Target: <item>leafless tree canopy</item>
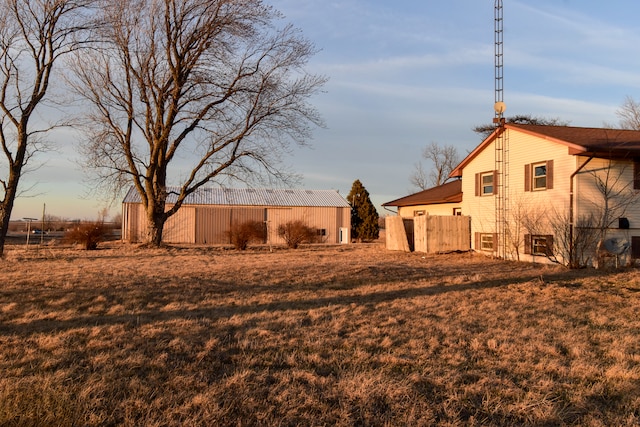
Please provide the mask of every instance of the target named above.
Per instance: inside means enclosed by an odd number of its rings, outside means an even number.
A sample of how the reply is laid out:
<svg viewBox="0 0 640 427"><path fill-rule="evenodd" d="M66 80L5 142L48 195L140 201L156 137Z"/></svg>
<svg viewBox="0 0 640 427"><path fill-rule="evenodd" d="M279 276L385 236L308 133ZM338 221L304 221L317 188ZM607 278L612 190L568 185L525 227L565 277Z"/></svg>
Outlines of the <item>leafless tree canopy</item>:
<svg viewBox="0 0 640 427"><path fill-rule="evenodd" d="M208 182L269 176L287 180L281 165L281 157L292 143L304 144L313 126L322 125L321 117L307 102L324 84L326 78L306 73L304 66L315 51L315 47L291 26L276 28L279 14L260 0L104 0L101 19L106 23L97 37L102 42L96 49L78 56L73 67L77 75L74 88L91 104L87 114L88 143L86 153L91 167L97 168L103 181L119 188L133 182L146 208L150 242L160 244L163 222L178 209L186 196ZM168 212L163 212L169 184L180 186L177 202Z"/></svg>
<svg viewBox="0 0 640 427"><path fill-rule="evenodd" d="M15 199L19 191L19 182L27 164L34 154L43 148L43 135L52 128L34 128L31 123L34 112L42 104L49 89L54 65L61 56L70 52L82 45L80 35L88 26L85 13L93 2L81 0L1 0L0 5L0 144L2 153L0 160L0 255L2 255L9 222Z"/></svg>
<svg viewBox="0 0 640 427"><path fill-rule="evenodd" d="M429 161L430 167L427 173L424 169L422 163L415 163L414 170L410 177L410 183L421 190L444 184L447 180L450 174L460 161L457 149L451 145L441 145L436 142L432 142L423 149L422 157Z"/></svg>
<svg viewBox="0 0 640 427"><path fill-rule="evenodd" d="M620 120L620 125L622 129L640 130L640 103L635 100L631 97L627 96L622 104L616 113Z"/></svg>

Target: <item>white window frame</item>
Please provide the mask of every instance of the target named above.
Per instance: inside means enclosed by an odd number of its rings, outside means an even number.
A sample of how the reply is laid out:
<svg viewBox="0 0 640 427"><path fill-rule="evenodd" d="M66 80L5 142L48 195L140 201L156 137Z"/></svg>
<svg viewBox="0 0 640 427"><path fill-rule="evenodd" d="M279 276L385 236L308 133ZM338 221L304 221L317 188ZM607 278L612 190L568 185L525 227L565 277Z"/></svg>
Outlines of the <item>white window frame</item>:
<svg viewBox="0 0 640 427"><path fill-rule="evenodd" d="M538 162L540 163L535 163L531 165L531 189L534 191L547 190L547 162ZM536 173L538 168L544 168L544 174L538 175ZM538 185L538 181L543 181L545 185Z"/></svg>
<svg viewBox="0 0 640 427"><path fill-rule="evenodd" d="M480 174L481 194L481 196L486 196L493 195L494 193L494 188L495 184L494 179L494 171ZM485 183L485 178L490 176L491 180L491 181L490 185L486 184Z"/></svg>
<svg viewBox="0 0 640 427"><path fill-rule="evenodd" d="M481 232L479 242L480 240L480 247L479 249L483 251L494 251L494 245L495 243L493 237L493 233L482 233Z"/></svg>

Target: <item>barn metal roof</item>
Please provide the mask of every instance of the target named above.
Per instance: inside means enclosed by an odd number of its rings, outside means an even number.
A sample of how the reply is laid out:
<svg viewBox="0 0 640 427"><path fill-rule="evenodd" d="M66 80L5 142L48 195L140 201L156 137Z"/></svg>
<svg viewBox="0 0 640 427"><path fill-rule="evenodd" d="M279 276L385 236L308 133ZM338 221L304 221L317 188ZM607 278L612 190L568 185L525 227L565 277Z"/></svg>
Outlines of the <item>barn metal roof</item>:
<svg viewBox="0 0 640 427"><path fill-rule="evenodd" d="M185 198L184 205L216 205L239 206L308 207L350 207L348 203L336 190L312 190L290 189L251 189L223 188L209 188L201 187ZM141 198L135 188L131 186L122 203L142 203ZM168 187L167 203L172 204L176 202L180 187Z"/></svg>

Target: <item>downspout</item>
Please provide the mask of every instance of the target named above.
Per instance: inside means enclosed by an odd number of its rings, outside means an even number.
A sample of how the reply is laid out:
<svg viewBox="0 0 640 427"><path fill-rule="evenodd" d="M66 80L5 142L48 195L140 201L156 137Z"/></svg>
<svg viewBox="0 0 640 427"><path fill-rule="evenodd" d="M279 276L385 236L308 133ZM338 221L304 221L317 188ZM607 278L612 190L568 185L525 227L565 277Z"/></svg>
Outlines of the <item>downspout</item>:
<svg viewBox="0 0 640 427"><path fill-rule="evenodd" d="M574 179L577 174L596 156L592 154L588 159L573 172L570 177L570 195L569 218L569 263L571 263L573 259L573 255L574 247L573 243L574 227Z"/></svg>
<svg viewBox="0 0 640 427"><path fill-rule="evenodd" d="M382 206L384 209L388 211L397 215L399 213L396 211L394 211L390 209L385 206Z"/></svg>

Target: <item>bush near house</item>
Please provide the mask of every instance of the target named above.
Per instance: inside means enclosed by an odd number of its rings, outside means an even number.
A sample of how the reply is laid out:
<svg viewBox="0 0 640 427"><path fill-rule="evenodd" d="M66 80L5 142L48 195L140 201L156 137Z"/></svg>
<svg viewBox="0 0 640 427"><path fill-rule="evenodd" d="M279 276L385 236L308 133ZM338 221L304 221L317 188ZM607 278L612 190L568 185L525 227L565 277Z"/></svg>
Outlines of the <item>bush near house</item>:
<svg viewBox="0 0 640 427"><path fill-rule="evenodd" d="M105 240L108 230L103 221L92 222L80 223L65 233L64 241L74 244L80 244L87 250L95 250L100 242Z"/></svg>
<svg viewBox="0 0 640 427"><path fill-rule="evenodd" d="M246 250L249 243L257 241L263 242L266 237L266 232L264 223L260 221L247 221L242 223L233 224L227 233L233 246L238 250Z"/></svg>
<svg viewBox="0 0 640 427"><path fill-rule="evenodd" d="M317 230L307 225L302 221L297 220L295 221L291 221L279 226L277 231L279 236L285 239L287 246L293 249L297 249L300 244L305 243L311 243L316 241L318 235Z"/></svg>

